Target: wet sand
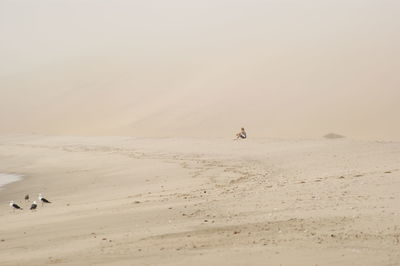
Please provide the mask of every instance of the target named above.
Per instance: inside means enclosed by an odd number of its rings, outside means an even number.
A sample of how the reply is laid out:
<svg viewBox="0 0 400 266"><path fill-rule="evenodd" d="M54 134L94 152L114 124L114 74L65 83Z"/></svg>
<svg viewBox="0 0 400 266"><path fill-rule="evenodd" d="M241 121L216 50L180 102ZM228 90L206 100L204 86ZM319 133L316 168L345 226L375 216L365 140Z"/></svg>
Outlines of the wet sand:
<svg viewBox="0 0 400 266"><path fill-rule="evenodd" d="M243 141L233 141L229 139L140 139L124 137L62 137L40 136L0 136L0 173L18 173L25 176L24 180L6 185L0 192L0 250L0 265L264 265L400 265L400 142L390 142L339 140L298 140L250 139ZM53 202L33 212L26 210L29 205L23 198L28 192L33 199L40 193ZM24 207L23 211L13 212L7 204L10 199Z"/></svg>
<svg viewBox="0 0 400 266"><path fill-rule="evenodd" d="M0 190L3 188L1 187L7 184L19 181L22 179L22 176L17 175L13 174L0 173Z"/></svg>

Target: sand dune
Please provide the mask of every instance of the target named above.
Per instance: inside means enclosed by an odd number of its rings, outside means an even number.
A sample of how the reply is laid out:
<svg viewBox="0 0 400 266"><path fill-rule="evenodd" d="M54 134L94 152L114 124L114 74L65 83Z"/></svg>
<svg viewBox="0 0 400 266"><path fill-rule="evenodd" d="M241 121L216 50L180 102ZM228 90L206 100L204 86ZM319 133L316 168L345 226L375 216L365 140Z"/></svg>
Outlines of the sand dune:
<svg viewBox="0 0 400 266"><path fill-rule="evenodd" d="M397 265L400 260L398 251L400 234L399 227L399 166L400 144L395 142L359 142L348 140L282 140L265 139L240 141L217 139L143 139L124 137L56 137L21 136L0 138L0 172L22 173L27 177L22 181L10 184L0 192L0 224L1 232L0 265L133 265L326 265ZM26 208L23 197L27 192L34 196L40 192L54 202L33 212L26 210L14 214L5 203L9 200L14 200Z"/></svg>
<svg viewBox="0 0 400 266"><path fill-rule="evenodd" d="M400 8L400 4L394 0L381 3L363 1L361 9L358 1L324 1L306 0L288 3L280 1L203 1L195 3L181 0L147 2L118 0L112 2L88 0L83 4L74 1L60 0L56 4L48 0L37 6L26 0L18 3L3 1L0 8L2 20L0 30L0 134L96 135L118 135L141 137L227 137L244 125L252 137L318 138L329 132L338 132L350 138L369 140L400 140L398 73L400 58L398 32L399 19L393 12Z"/></svg>

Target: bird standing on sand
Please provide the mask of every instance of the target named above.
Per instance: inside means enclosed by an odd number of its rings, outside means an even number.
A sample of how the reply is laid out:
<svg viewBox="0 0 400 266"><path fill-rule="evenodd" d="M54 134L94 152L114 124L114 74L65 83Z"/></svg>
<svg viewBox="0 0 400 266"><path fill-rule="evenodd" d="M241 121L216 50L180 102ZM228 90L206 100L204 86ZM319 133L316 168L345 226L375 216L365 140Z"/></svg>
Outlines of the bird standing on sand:
<svg viewBox="0 0 400 266"><path fill-rule="evenodd" d="M29 199L29 194L26 194L25 197L25 201L28 201Z"/></svg>
<svg viewBox="0 0 400 266"><path fill-rule="evenodd" d="M43 202L42 203L42 207L44 203L52 203L50 201L44 198L43 198L41 193L39 193L38 197L39 201Z"/></svg>
<svg viewBox="0 0 400 266"><path fill-rule="evenodd" d="M36 201L33 201L32 206L31 204L30 210L35 210L37 208L37 204Z"/></svg>
<svg viewBox="0 0 400 266"><path fill-rule="evenodd" d="M17 209L22 210L22 208L15 203L13 202L15 201L10 201L9 205L10 205L11 208L15 211Z"/></svg>

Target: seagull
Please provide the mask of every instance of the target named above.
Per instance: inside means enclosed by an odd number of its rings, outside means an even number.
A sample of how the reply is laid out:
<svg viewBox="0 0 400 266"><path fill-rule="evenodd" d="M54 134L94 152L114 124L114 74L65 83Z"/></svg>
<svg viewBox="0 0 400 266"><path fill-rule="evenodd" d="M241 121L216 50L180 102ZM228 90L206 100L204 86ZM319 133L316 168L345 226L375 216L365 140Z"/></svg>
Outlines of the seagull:
<svg viewBox="0 0 400 266"><path fill-rule="evenodd" d="M37 208L37 204L36 201L33 201L32 206L31 204L30 210L35 210Z"/></svg>
<svg viewBox="0 0 400 266"><path fill-rule="evenodd" d="M22 210L22 208L15 203L13 202L15 201L10 201L9 206L10 204L11 209L12 207L15 212L15 208L16 209Z"/></svg>
<svg viewBox="0 0 400 266"><path fill-rule="evenodd" d="M44 203L51 203L51 202L44 198L43 198L41 193L39 193L38 197L39 201L41 201L43 206Z"/></svg>
<svg viewBox="0 0 400 266"><path fill-rule="evenodd" d="M29 194L26 194L25 197L25 201L28 201L29 199Z"/></svg>

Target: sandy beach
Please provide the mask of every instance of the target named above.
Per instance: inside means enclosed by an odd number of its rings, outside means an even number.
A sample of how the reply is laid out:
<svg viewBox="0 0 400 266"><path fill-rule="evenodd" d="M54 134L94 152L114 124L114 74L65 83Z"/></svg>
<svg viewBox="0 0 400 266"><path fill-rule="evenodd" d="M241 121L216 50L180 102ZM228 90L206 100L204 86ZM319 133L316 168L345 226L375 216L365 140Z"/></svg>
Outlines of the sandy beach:
<svg viewBox="0 0 400 266"><path fill-rule="evenodd" d="M149 139L116 137L3 136L0 140L0 173L18 173L26 177L21 181L6 185L0 194L0 265L274 265L400 265L400 142L357 141L345 139L333 140L306 140L254 139L245 140L181 138ZM28 193L35 200L39 192L53 202L35 211L28 210L31 202L25 202L23 196ZM9 200L15 200L25 210L13 212L8 205Z"/></svg>
<svg viewBox="0 0 400 266"><path fill-rule="evenodd" d="M400 1L320 0L285 1L281 0L212 0L198 1L176 0L162 1L116 0L110 1L88 0L3 0L0 6L0 266L106 266L140 266L145 265L198 266L400 266L400 37ZM39 194L51 202L43 205ZM29 210L35 200L38 209Z"/></svg>

